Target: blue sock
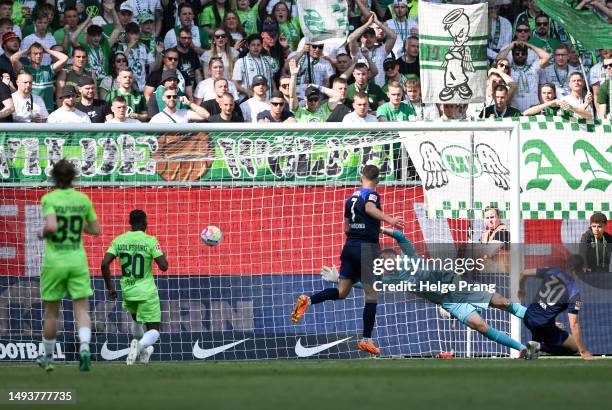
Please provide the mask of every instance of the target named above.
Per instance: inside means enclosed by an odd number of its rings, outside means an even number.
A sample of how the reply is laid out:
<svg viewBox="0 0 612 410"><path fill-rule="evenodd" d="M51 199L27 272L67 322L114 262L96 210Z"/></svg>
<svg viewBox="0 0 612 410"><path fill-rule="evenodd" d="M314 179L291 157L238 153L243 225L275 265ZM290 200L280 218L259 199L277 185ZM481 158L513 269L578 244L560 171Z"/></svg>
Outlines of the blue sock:
<svg viewBox="0 0 612 410"><path fill-rule="evenodd" d="M364 324L363 335L364 338L371 338L372 333L375 322L377 303L375 302L366 302L363 312L363 320Z"/></svg>
<svg viewBox="0 0 612 410"><path fill-rule="evenodd" d="M512 303L509 307L507 311L513 315L519 317L517 318L523 319L525 315L526 310L527 310L525 306L524 306L519 303Z"/></svg>
<svg viewBox="0 0 612 410"><path fill-rule="evenodd" d="M317 293L310 296L310 300L311 304L317 304L323 302L327 300L337 300L339 297L339 292L337 288L327 288L322 291Z"/></svg>
<svg viewBox="0 0 612 410"><path fill-rule="evenodd" d="M488 330L484 334L484 336L491 340L506 346L520 351L526 347L526 346L514 340L510 336L503 332L501 332L494 328L489 326Z"/></svg>

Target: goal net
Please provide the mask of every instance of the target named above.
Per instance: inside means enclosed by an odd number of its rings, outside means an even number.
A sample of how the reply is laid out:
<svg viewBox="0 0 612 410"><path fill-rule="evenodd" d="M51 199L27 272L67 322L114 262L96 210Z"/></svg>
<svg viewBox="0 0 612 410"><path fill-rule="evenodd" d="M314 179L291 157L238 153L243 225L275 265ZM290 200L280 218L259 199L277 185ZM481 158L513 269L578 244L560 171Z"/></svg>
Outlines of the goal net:
<svg viewBox="0 0 612 410"><path fill-rule="evenodd" d="M290 314L297 295L313 293L336 284L325 282L319 275L322 266L339 266L339 256L344 242L343 219L344 200L358 187L362 166L372 163L381 167L380 191L384 213L402 216L406 222L405 234L421 255L454 258L469 255L484 229L482 214L487 205L497 206L505 223L511 219L511 124L467 129L467 125L446 129L408 126L402 131L381 125L369 130L303 127L271 131L198 128L129 132L97 128L77 131L27 132L3 132L0 137L0 360L32 360L40 349L43 312L38 288L44 243L36 238L43 224L39 198L51 188L47 177L54 162L65 156L76 163L80 172L78 187L92 199L102 230L101 237L84 239L94 291L90 304L93 323L92 351L97 360L124 360L131 339L128 315L121 309L121 301L108 300L98 267L112 239L129 229L128 214L135 207L148 213L148 233L157 237L171 267L165 274L154 269L162 307L161 339L155 347L154 360L297 358L363 358L356 346L362 330L363 291L356 288L346 300L312 305L298 326L291 323ZM509 356L510 350L485 339L422 298L406 292L381 292L374 334L383 356L432 357L448 351L458 356ZM71 301L62 302L57 352L59 359L73 360L77 350ZM477 283L494 284L498 293L511 297L510 272L467 273ZM507 312L487 310L481 313L491 326L519 337ZM219 246L205 246L198 235L208 224L220 227L224 237ZM115 262L112 271L118 288L119 263ZM383 247L396 245L388 238L382 238ZM424 185L441 190L426 195Z"/></svg>

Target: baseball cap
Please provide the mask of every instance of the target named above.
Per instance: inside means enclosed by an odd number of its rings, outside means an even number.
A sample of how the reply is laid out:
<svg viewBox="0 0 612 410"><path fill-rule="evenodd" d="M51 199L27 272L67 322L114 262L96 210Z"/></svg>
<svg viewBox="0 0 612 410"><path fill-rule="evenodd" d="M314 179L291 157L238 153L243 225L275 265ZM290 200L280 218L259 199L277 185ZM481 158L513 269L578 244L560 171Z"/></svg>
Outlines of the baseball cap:
<svg viewBox="0 0 612 410"><path fill-rule="evenodd" d="M2 41L3 43L10 40L15 38L21 40L14 32L10 31L5 33L2 35Z"/></svg>
<svg viewBox="0 0 612 410"><path fill-rule="evenodd" d="M125 11L129 12L133 14L133 9L131 5L127 3L127 1L123 3L122 3L119 9L120 12Z"/></svg>
<svg viewBox="0 0 612 410"><path fill-rule="evenodd" d="M312 96L319 96L319 90L315 87L313 86L309 86L305 91L305 97L308 98Z"/></svg>
<svg viewBox="0 0 612 410"><path fill-rule="evenodd" d="M169 79L177 79L178 81L178 75L176 70L174 69L169 69L171 70L167 70L163 71L161 78L161 81L162 83Z"/></svg>
<svg viewBox="0 0 612 410"><path fill-rule="evenodd" d="M394 59L392 58L388 58L384 60L383 65L383 69L386 70L394 67L399 63Z"/></svg>
<svg viewBox="0 0 612 410"><path fill-rule="evenodd" d="M255 75L257 76L254 76L251 83L251 87L252 87L263 84L268 85L268 81L264 76L260 75Z"/></svg>
<svg viewBox="0 0 612 410"><path fill-rule="evenodd" d="M92 77L88 76L83 76L78 79L78 86L80 87L90 85L95 85L95 83Z"/></svg>
<svg viewBox="0 0 612 410"><path fill-rule="evenodd" d="M79 94L75 87L71 84L67 84L61 89L59 97L76 96Z"/></svg>
<svg viewBox="0 0 612 410"><path fill-rule="evenodd" d="M140 24L144 23L148 21L154 21L155 19L155 18L150 12L145 10L138 16L138 21Z"/></svg>

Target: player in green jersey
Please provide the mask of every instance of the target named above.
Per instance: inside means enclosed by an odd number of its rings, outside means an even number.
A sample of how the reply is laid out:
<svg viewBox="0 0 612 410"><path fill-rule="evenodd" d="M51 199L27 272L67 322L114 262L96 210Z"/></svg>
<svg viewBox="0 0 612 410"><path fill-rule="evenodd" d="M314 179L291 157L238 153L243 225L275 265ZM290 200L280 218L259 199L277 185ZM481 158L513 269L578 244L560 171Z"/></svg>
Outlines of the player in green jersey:
<svg viewBox="0 0 612 410"><path fill-rule="evenodd" d="M156 238L145 233L147 226L147 215L143 210L135 209L130 212L129 219L131 230L115 238L106 252L101 267L107 290L111 299L116 299L117 293L111 280L110 264L117 256L120 260L122 276L120 282L123 295L123 308L131 314L133 320L131 327L134 339L131 341L129 354L126 361L127 365L133 365L138 357L143 364L148 362L154 350L152 345L159 339L161 316L160 302L157 289L152 272L152 261L154 260L161 271L168 271L168 262ZM147 331L143 333L143 322L146 326Z"/></svg>
<svg viewBox="0 0 612 410"><path fill-rule="evenodd" d="M45 222L43 230L39 235L39 239L45 239L44 257L40 281L41 296L44 306L43 344L45 353L37 358L37 363L47 371L53 370L53 350L56 342L58 314L61 301L68 293L73 301L74 313L77 324L80 343L80 370L87 372L90 368L90 355L89 344L91 336L91 324L88 297L93 294L88 271L87 257L82 241L82 232L98 237L100 230L91 200L86 195L73 189L72 184L77 175L76 167L68 161L63 159L56 163L50 173L56 189L44 195L41 200L43 214Z"/></svg>

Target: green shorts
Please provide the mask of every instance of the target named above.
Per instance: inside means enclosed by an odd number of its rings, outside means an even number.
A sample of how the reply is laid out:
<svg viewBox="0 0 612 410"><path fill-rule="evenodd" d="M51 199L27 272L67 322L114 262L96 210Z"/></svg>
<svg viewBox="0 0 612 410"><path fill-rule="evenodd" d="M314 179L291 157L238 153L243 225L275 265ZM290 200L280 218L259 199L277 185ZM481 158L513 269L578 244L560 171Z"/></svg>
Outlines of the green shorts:
<svg viewBox="0 0 612 410"><path fill-rule="evenodd" d="M159 297L155 297L147 300L141 300L137 301L125 300L123 302L123 308L128 312L136 315L136 321L140 323L161 323L161 310Z"/></svg>
<svg viewBox="0 0 612 410"><path fill-rule="evenodd" d="M58 266L49 267L43 266L41 274L40 283L41 299L44 301L53 302L63 300L69 293L71 300L76 300L89 297L94 294L91 285L91 280L89 275L87 266L57 267Z"/></svg>

